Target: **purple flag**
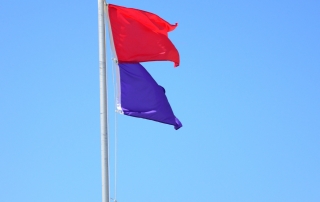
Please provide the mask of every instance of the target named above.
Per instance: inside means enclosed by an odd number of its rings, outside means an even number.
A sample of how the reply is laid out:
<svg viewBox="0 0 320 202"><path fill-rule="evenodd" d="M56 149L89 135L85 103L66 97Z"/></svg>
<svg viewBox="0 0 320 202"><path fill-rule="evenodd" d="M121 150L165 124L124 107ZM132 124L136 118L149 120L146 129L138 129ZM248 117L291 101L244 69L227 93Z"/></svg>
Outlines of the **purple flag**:
<svg viewBox="0 0 320 202"><path fill-rule="evenodd" d="M141 64L137 63L119 63L120 89L120 94L118 106L118 109L122 111L126 115L141 118L147 119L167 124L173 125L176 130L183 126L181 123L174 115L170 105L165 94L165 89L157 84L156 82Z"/></svg>

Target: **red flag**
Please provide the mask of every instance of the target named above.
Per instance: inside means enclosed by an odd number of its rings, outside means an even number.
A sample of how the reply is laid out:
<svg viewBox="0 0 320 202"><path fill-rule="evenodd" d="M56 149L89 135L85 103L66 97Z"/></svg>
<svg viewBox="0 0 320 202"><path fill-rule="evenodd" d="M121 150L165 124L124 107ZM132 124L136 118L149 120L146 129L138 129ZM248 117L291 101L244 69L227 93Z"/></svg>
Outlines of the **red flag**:
<svg viewBox="0 0 320 202"><path fill-rule="evenodd" d="M158 16L152 13L136 9L123 7L110 4L108 4L108 12L111 28L115 49L117 56L119 62L135 62L158 61L170 61L174 62L176 68L179 64L180 60L178 51L168 37L168 33L176 28L178 24L172 25L170 24Z"/></svg>

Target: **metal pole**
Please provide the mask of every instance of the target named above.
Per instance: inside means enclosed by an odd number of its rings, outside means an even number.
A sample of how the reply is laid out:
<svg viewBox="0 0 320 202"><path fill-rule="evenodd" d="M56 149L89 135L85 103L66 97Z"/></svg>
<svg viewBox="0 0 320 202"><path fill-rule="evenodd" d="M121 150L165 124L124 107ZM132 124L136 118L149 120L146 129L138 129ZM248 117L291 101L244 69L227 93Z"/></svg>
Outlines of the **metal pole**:
<svg viewBox="0 0 320 202"><path fill-rule="evenodd" d="M100 116L101 138L101 158L102 180L102 202L109 202L109 187L108 164L108 142L107 107L107 95L106 72L106 63L105 30L104 5L104 0L98 0L98 21L99 43L99 63L100 85Z"/></svg>

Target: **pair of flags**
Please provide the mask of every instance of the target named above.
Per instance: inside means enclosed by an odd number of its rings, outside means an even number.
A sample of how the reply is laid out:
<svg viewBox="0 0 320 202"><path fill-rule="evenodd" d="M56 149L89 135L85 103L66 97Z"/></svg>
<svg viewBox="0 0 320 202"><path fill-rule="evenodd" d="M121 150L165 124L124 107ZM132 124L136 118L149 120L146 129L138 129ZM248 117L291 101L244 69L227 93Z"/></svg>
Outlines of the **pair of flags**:
<svg viewBox="0 0 320 202"><path fill-rule="evenodd" d="M180 62L178 51L168 37L168 33L176 28L178 24L172 25L155 14L137 9L123 7L111 4L106 4L106 12L109 23L112 50L117 64L117 81L118 87L117 94L117 110L126 115L141 118L147 119L167 124L173 125L176 130L183 126L175 116L165 94L165 89L157 83L147 71L139 62L160 61L173 61L176 68Z"/></svg>

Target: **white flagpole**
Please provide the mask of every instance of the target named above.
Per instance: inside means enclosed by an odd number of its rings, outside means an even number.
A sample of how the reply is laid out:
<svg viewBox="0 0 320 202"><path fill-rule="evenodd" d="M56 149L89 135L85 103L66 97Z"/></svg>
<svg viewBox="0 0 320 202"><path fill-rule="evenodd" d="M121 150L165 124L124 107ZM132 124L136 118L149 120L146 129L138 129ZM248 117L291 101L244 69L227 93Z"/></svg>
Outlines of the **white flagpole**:
<svg viewBox="0 0 320 202"><path fill-rule="evenodd" d="M105 0L98 0L98 22L99 44L99 63L100 85L100 117L101 139L101 158L102 180L102 202L109 202L109 189L108 156L108 140L107 109L107 95L106 72L106 52L105 29L104 6Z"/></svg>

